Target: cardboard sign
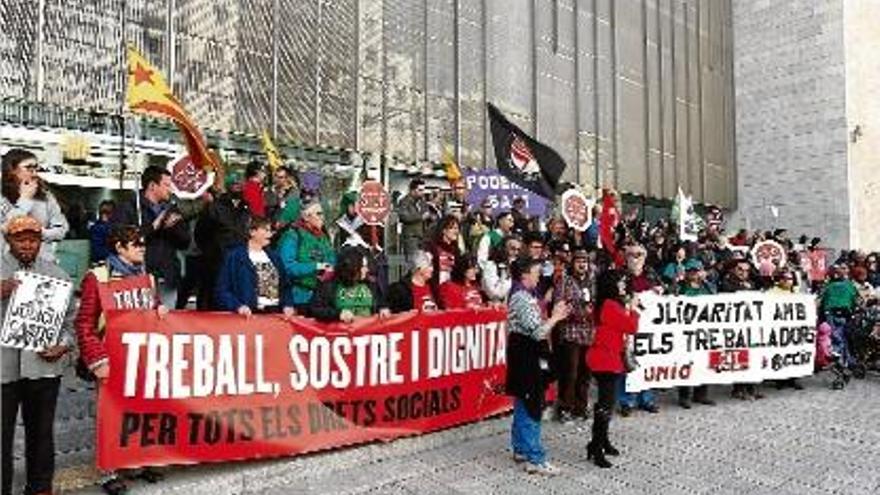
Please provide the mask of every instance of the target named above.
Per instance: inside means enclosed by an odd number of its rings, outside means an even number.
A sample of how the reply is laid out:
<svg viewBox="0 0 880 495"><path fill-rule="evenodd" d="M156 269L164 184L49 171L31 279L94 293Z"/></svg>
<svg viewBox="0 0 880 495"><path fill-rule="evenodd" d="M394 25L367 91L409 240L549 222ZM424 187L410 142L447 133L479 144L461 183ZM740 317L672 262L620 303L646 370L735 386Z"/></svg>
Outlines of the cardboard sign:
<svg viewBox="0 0 880 495"><path fill-rule="evenodd" d="M368 225L384 225L385 222L390 212L391 204L390 197L380 182L376 181L366 181L362 185L358 200L355 206L358 214L364 221Z"/></svg>
<svg viewBox="0 0 880 495"><path fill-rule="evenodd" d="M626 376L626 391L709 384L754 383L772 379L777 380L810 375L814 370L817 318L815 298L810 295L752 291L692 297L642 294L641 301L645 308L640 315L639 329L634 338L634 355L639 364L638 368Z"/></svg>
<svg viewBox="0 0 880 495"><path fill-rule="evenodd" d="M14 278L20 283L11 296L0 335L0 346L9 347L38 352L57 345L73 286L71 282L26 271L17 271Z"/></svg>
<svg viewBox="0 0 880 495"><path fill-rule="evenodd" d="M194 199L199 197L210 188L214 180L214 172L206 170L195 165L188 154L183 154L173 159L166 165L166 169L171 173L172 183L172 191L178 198L185 199Z"/></svg>
<svg viewBox="0 0 880 495"><path fill-rule="evenodd" d="M510 398L504 395L506 363L507 316L505 310L483 309L427 313L410 312L383 319L369 317L351 324L322 324L301 317L288 322L279 315L255 315L247 319L230 313L172 312L160 320L154 311L111 311L107 317L106 346L112 372L99 394L97 460L102 470L287 456L343 446L419 434L477 420L510 410Z"/></svg>
<svg viewBox="0 0 880 495"><path fill-rule="evenodd" d="M586 231L591 223L591 213L593 202L588 199L579 191L573 188L565 191L562 195L561 203L562 207L562 215L568 226L577 231L582 232Z"/></svg>

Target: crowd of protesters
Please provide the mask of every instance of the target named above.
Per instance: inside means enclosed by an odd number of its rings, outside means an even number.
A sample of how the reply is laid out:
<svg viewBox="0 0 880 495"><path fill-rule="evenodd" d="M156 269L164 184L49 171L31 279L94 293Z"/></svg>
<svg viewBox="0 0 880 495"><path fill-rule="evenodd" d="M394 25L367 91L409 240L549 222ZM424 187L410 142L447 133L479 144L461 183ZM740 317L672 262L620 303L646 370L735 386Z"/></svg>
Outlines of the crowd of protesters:
<svg viewBox="0 0 880 495"><path fill-rule="evenodd" d="M343 323L405 311L492 307L507 307L509 322L507 392L515 398L511 444L515 460L532 473L556 474L539 439L546 386L558 379L556 418L563 423L592 417L592 438L587 447L587 457L600 467L610 467L608 457L620 454L608 438L613 411L627 417L636 408L655 414L660 410L651 390L634 394L625 392L622 377L628 368L626 351L638 326L639 294L648 291L689 296L748 290L798 291L818 294L821 327L827 331L840 376L834 386L842 387L859 362L850 337L857 318L875 306L880 277L877 253L844 252L832 265L827 278L806 272L798 262L804 254L823 249L819 238L791 241L784 230L725 235L720 222L709 222L695 242L680 242L677 226L663 219L651 225L628 211L612 235L624 262L618 265L599 244L600 208L594 209L592 225L583 233L569 229L562 217L531 218L519 198L510 210L495 211L491 200L470 207L464 182L457 181L447 195L429 194L424 181L415 178L393 210L400 223L400 248L408 268L398 280L389 280L389 260L383 248L382 231L364 224L355 211L356 190L341 195L338 218L326 218L330 209L317 192L300 188L293 170L283 166L272 171L270 187L262 166L251 164L243 181L233 181L189 204L173 202L171 176L162 168L151 166L142 171L140 194L127 203L102 202L99 217L91 227L93 269L84 277L75 321L72 305L60 345L39 353L3 348L3 494L11 492L11 450L15 419L21 407L26 433L27 493L49 492L53 473L52 423L59 384L61 355L78 351L82 376L105 381L111 372L102 340L103 320L99 286L129 277L141 277L154 288L155 298L144 305L164 314L168 308L187 309L194 297L197 310L229 311L244 316L272 313ZM65 279L52 256L51 244L63 237L68 225L53 197L36 175L36 158L27 151L11 150L3 157L2 218L4 237L2 302L4 306L15 287L14 270L32 270ZM788 253L785 266L756 267L749 261L749 247L764 239L776 240ZM679 388L678 404L687 410L695 404L713 405L710 388ZM763 398L759 384L736 384L730 393L740 400ZM107 494L125 493L127 486L116 473L107 473L102 485ZM598 383L598 398L590 403L591 381ZM776 386L802 388L797 379ZM159 473L145 471L144 478L156 482Z"/></svg>

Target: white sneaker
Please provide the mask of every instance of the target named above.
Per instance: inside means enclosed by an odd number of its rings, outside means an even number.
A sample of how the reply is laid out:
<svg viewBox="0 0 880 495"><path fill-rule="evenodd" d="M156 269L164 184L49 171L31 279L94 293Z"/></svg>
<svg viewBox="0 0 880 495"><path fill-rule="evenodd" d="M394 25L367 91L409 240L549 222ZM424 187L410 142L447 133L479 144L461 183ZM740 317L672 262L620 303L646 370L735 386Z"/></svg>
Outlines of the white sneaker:
<svg viewBox="0 0 880 495"><path fill-rule="evenodd" d="M527 461L527 459L525 455L517 453L513 453L513 461L518 464Z"/></svg>
<svg viewBox="0 0 880 495"><path fill-rule="evenodd" d="M561 470L557 467L547 462L544 463L539 465L540 464L527 463L525 466L525 471L530 474L539 474L547 476L554 476L560 474Z"/></svg>

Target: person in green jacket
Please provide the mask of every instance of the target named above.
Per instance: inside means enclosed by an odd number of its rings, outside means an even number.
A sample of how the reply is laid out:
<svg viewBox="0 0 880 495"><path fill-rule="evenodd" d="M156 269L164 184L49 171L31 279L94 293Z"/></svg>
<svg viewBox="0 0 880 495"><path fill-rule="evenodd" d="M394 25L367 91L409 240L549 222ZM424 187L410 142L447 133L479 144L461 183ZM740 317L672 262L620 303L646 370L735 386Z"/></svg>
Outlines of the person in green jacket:
<svg viewBox="0 0 880 495"><path fill-rule="evenodd" d="M831 279L824 288L820 297L822 314L832 329L831 337L833 354L837 356L842 367L849 368L855 365L855 359L849 348L849 343L853 314L859 303L859 296L857 288L849 278L849 270L846 264L838 264L832 268Z"/></svg>
<svg viewBox="0 0 880 495"><path fill-rule="evenodd" d="M292 228L285 232L279 244L279 253L283 264L290 277L293 304L299 314L308 315L308 306L320 280L326 280L331 277L336 260L336 255L324 225L324 212L319 202L312 202L303 206L301 218L294 223Z"/></svg>

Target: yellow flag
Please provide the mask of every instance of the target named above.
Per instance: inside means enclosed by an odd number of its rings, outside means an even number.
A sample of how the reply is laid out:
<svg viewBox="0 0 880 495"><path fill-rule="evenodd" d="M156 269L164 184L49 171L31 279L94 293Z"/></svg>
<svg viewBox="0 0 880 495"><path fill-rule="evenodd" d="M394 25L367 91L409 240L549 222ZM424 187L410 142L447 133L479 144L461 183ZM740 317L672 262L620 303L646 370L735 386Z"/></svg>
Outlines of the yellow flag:
<svg viewBox="0 0 880 495"><path fill-rule="evenodd" d="M145 59L133 46L129 45L127 51L128 84L126 101L131 112L169 118L177 124L182 134L191 160L197 167L214 169L218 168L212 156L208 151L205 139L199 128L172 93L162 74Z"/></svg>
<svg viewBox="0 0 880 495"><path fill-rule="evenodd" d="M263 148L267 158L270 170L274 172L279 167L283 165L279 152L272 141L268 130L263 129L262 140Z"/></svg>
<svg viewBox="0 0 880 495"><path fill-rule="evenodd" d="M447 177L448 182L452 184L462 179L462 173L456 162L454 156L447 146L444 150L442 159Z"/></svg>

